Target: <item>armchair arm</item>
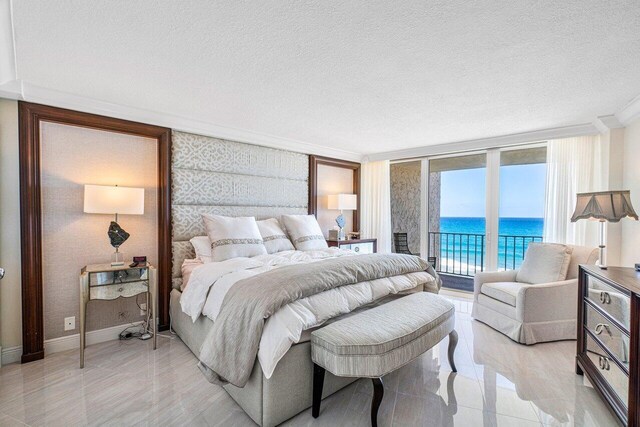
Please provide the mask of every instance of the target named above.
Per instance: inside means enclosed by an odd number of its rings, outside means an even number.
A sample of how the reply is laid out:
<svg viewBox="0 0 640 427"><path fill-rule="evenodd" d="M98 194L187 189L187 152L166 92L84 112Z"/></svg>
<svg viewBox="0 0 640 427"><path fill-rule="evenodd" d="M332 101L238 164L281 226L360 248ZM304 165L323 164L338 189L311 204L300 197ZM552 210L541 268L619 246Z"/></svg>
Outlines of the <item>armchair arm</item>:
<svg viewBox="0 0 640 427"><path fill-rule="evenodd" d="M563 320L577 319L578 283L577 279L571 279L569 280L524 286L520 289L516 298L516 303L517 319L524 322Z"/></svg>
<svg viewBox="0 0 640 427"><path fill-rule="evenodd" d="M476 300L477 296L480 292L481 288L484 283L507 282L515 282L518 270L504 270L506 271L484 272L476 273L474 277L474 300Z"/></svg>

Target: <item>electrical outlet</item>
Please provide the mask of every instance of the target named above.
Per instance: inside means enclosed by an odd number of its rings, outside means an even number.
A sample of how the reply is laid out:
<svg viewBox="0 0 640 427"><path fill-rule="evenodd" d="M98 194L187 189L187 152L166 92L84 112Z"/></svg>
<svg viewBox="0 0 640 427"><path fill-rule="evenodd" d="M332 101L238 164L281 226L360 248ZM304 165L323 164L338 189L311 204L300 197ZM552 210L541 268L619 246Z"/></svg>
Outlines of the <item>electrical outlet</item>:
<svg viewBox="0 0 640 427"><path fill-rule="evenodd" d="M147 310L147 308L146 303L141 303L140 306L140 315L145 315Z"/></svg>
<svg viewBox="0 0 640 427"><path fill-rule="evenodd" d="M75 323L75 316L73 317L66 317L64 320L64 330L66 331L73 330L76 328Z"/></svg>

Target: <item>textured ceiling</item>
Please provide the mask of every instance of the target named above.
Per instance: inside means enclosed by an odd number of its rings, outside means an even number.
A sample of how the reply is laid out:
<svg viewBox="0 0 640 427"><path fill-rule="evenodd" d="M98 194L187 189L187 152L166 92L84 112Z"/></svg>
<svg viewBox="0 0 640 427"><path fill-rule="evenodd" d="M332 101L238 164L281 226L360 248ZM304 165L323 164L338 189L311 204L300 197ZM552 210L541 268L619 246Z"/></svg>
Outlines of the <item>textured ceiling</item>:
<svg viewBox="0 0 640 427"><path fill-rule="evenodd" d="M387 0L315 1L171 1L165 0L57 1L13 0L13 13L18 77L31 84L117 104L187 117L202 121L365 154L591 122L596 116L615 113L640 92L640 1L616 1L391 1Z"/></svg>

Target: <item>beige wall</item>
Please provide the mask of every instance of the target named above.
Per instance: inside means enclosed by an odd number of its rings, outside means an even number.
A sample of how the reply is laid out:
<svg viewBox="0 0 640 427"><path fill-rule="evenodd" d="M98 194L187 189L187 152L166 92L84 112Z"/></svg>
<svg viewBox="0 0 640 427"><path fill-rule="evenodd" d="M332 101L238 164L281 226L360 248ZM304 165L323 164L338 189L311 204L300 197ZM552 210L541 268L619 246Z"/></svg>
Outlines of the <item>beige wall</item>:
<svg viewBox="0 0 640 427"><path fill-rule="evenodd" d="M626 127L625 131L624 148L624 163L623 188L631 190L631 199L636 212L640 212L640 163L639 159L640 147L640 117ZM621 220L622 230L622 236L621 265L631 267L636 263L640 263L640 222L627 219Z"/></svg>
<svg viewBox="0 0 640 427"><path fill-rule="evenodd" d="M317 183L318 205L317 219L326 238L328 235L328 230L336 226L335 218L339 215L339 211L335 210L329 210L327 207L327 195L343 193L348 194L353 194L353 171L349 169L324 165L318 165L317 174ZM353 219L352 210L343 212L346 221L345 232L353 231Z"/></svg>
<svg viewBox="0 0 640 427"><path fill-rule="evenodd" d="M157 218L156 197L157 175L156 163L157 143L154 139L44 122L41 127L41 167L42 201L44 311L45 340L78 333L78 329L64 332L64 317L79 316L78 274L81 268L88 264L109 262L113 251L106 232L113 215L83 214L83 184L115 185L145 188L145 215L120 215L118 223L132 235L122 246L121 250L129 260L133 255L146 255L152 264L157 263ZM143 319L134 298L120 299L112 301L94 301L89 303L87 325L89 331L127 323ZM139 301L144 302L143 296L139 296Z"/></svg>
<svg viewBox="0 0 640 427"><path fill-rule="evenodd" d="M17 102L12 100L0 99L0 266L6 269L6 274L0 283L0 345L4 350L21 345L22 328L21 317L21 283L19 193L18 140L18 117Z"/></svg>

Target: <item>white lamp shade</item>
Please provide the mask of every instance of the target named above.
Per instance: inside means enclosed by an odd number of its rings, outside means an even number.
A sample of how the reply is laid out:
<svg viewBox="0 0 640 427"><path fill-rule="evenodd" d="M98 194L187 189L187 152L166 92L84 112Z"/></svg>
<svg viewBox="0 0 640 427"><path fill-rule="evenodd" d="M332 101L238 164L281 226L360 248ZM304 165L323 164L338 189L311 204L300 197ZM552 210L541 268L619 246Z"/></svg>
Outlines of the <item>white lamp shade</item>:
<svg viewBox="0 0 640 427"><path fill-rule="evenodd" d="M113 186L85 185L84 190L84 213L107 214L121 214L140 215L144 214L144 188L137 188Z"/></svg>
<svg viewBox="0 0 640 427"><path fill-rule="evenodd" d="M335 195L328 195L328 209L343 210L357 210L357 195L353 194L339 194Z"/></svg>

